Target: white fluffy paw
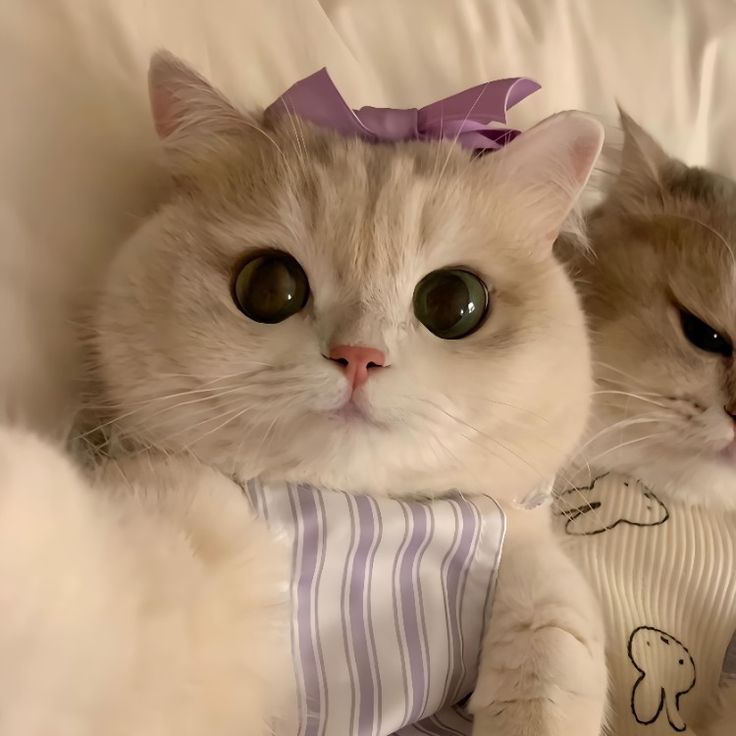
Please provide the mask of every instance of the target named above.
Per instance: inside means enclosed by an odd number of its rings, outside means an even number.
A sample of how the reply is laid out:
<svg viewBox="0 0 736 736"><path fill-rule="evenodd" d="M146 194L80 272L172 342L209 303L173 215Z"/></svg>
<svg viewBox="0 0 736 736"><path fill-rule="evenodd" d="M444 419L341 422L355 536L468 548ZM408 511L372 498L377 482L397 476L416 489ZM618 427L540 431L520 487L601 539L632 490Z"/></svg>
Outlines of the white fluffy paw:
<svg viewBox="0 0 736 736"><path fill-rule="evenodd" d="M19 590L27 589L29 576L36 574L45 578L66 578L71 562L84 564L85 569L89 566L89 554L95 552L99 537L88 533L97 526L91 520L96 517L96 500L86 480L60 449L27 432L2 427L0 431L0 572L0 589L4 589L14 580L14 570L22 566L18 573L25 582Z"/></svg>
<svg viewBox="0 0 736 736"><path fill-rule="evenodd" d="M224 476L188 458L141 457L111 465L91 483L59 450L30 435L0 429L0 735L5 736L107 736L235 733L245 725L254 734L265 734L285 688L283 672L288 663L288 557L251 513L238 487Z"/></svg>
<svg viewBox="0 0 736 736"><path fill-rule="evenodd" d="M595 645L595 653L571 633L557 627L545 627L536 631L517 631L513 640L498 641L496 651L499 661L498 666L485 669L483 680L471 703L475 716L474 736L600 736L605 698L606 680L602 646Z"/></svg>
<svg viewBox="0 0 736 736"><path fill-rule="evenodd" d="M40 736L44 734L86 736L95 732L86 727L97 722L108 702L106 697L119 686L121 651L131 644L129 627L119 625L124 617L125 602L110 594L116 572L107 553L110 525L85 479L59 449L28 433L0 427L0 732L5 736Z"/></svg>
<svg viewBox="0 0 736 736"><path fill-rule="evenodd" d="M546 697L532 700L495 703L475 715L473 732L473 736L600 736L601 729L600 704L594 701L587 701L559 692Z"/></svg>
<svg viewBox="0 0 736 736"><path fill-rule="evenodd" d="M510 514L508 543L504 551L489 629L484 644L477 685L470 705L475 717L474 736L600 736L606 699L607 679L602 618L591 592L580 574L559 548L550 530L545 511Z"/></svg>

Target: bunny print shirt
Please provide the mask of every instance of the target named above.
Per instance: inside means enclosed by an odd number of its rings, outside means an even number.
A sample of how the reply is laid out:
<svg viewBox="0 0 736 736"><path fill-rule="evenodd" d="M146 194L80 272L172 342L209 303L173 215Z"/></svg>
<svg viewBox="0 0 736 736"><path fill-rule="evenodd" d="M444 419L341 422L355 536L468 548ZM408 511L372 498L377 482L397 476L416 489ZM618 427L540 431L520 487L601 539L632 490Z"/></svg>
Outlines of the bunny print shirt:
<svg viewBox="0 0 736 736"><path fill-rule="evenodd" d="M697 724L703 720L722 677L736 675L732 638L736 629L736 515L668 501L632 477L605 472L586 474L586 482L557 493L554 510L565 548L583 570L599 596L606 617L614 718L609 731L617 736L672 736L679 733L697 735Z"/></svg>
<svg viewBox="0 0 736 736"><path fill-rule="evenodd" d="M294 665L296 713L287 717L299 724L288 732L298 736L390 736L467 736L473 724L463 705L475 684L483 634L489 616L505 530L505 515L491 497L453 495L428 501L354 495L300 484L248 482L244 489L256 514L291 545L292 657Z"/></svg>

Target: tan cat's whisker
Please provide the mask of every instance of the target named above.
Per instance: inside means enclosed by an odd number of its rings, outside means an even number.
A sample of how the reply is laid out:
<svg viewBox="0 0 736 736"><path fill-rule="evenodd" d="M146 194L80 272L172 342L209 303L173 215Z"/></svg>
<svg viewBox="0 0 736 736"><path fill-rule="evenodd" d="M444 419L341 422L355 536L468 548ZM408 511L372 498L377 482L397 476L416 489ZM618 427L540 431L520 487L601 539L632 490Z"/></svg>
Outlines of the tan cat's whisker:
<svg viewBox="0 0 736 736"><path fill-rule="evenodd" d="M588 463L592 464L604 457L625 447L652 439L666 436L665 432L659 432L629 440L607 449L603 452L593 457L588 459Z"/></svg>

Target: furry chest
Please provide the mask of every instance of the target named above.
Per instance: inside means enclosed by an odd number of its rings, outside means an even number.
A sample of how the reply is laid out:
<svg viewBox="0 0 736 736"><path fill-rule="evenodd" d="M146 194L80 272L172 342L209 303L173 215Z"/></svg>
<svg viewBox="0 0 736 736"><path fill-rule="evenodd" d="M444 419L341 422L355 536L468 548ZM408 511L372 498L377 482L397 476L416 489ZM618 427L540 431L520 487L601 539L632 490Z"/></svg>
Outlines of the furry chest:
<svg viewBox="0 0 736 736"><path fill-rule="evenodd" d="M308 486L250 481L246 490L251 506L275 533L285 536L291 546L292 646L300 736L384 736L395 734L470 734L471 720L460 705L474 687L483 633L489 615L505 530L505 517L496 503L488 497L465 498L458 495L431 501L401 500L347 494Z"/></svg>
<svg viewBox="0 0 736 736"><path fill-rule="evenodd" d="M585 573L601 600L607 623L609 665L613 681L614 729L615 734L655 736L697 731L697 724L704 718L723 672L731 669L727 652L736 628L736 515L667 501L635 478L606 472L580 487L559 493L556 503L557 518L566 548Z"/></svg>

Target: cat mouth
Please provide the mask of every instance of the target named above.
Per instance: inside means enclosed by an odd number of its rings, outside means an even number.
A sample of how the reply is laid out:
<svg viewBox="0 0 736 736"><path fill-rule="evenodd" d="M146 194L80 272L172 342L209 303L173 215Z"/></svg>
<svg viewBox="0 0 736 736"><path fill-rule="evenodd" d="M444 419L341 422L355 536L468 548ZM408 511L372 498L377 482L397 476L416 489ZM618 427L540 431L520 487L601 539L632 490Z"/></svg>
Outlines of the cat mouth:
<svg viewBox="0 0 736 736"><path fill-rule="evenodd" d="M351 398L338 408L330 412L330 416L343 423L354 426L364 425L368 425L372 427L385 428L386 425L376 420L369 411L369 410L357 403Z"/></svg>
<svg viewBox="0 0 736 736"><path fill-rule="evenodd" d="M349 400L334 412L333 412L335 416L346 421L369 421L370 419L365 410L360 407L352 400Z"/></svg>

